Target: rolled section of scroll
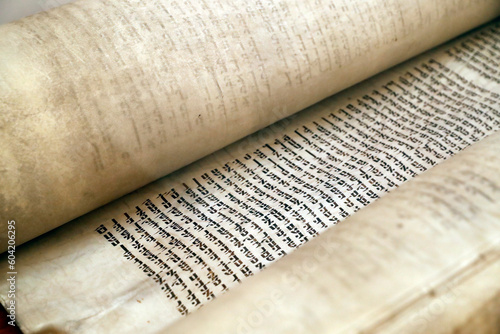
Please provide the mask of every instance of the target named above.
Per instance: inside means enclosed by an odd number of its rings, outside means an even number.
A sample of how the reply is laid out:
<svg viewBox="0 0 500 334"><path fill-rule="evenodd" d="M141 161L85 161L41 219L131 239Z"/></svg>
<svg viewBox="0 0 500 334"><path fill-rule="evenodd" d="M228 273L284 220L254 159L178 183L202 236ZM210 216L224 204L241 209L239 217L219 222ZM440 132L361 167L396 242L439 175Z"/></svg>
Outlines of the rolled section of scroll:
<svg viewBox="0 0 500 334"><path fill-rule="evenodd" d="M1 251L5 250L6 223L10 218L17 221L17 243L22 243L175 170L355 83L493 18L500 13L500 4L497 0L389 1L285 1L252 2L229 0L187 2L115 0L108 1L82 0L77 2L0 27L0 152L2 224L0 228Z"/></svg>

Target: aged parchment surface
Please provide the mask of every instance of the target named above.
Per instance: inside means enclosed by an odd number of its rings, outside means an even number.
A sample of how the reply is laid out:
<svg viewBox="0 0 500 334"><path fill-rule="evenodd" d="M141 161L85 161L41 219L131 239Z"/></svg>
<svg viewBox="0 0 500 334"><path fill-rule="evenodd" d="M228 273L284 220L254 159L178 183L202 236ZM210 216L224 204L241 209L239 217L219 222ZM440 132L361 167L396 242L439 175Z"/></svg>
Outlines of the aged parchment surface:
<svg viewBox="0 0 500 334"><path fill-rule="evenodd" d="M0 168L1 172L0 205L2 212L0 227L1 251L6 249L6 221L13 219L17 222L17 243L24 242L144 185L334 93L495 17L500 11L498 0L478 0L406 1L400 0L350 1L275 0L267 2L235 0L173 2L160 0L143 2L131 0L83 0L0 27Z"/></svg>
<svg viewBox="0 0 500 334"><path fill-rule="evenodd" d="M207 331L293 331L282 318L290 314L306 329L332 330L325 321L335 319L335 324L348 331L407 328L406 311L410 309L427 308L422 286L436 287L428 298L439 296L441 287L452 278L472 293L470 307L462 309L464 317L483 307L496 290L494 279L498 237L498 175L497 171L500 79L498 73L500 25L497 21L316 105L293 118L286 119L158 181L21 247L17 255L18 319L24 332L62 331L72 333L162 331L188 313L194 314L178 324L180 332L199 326ZM387 199L382 199L360 220L358 234L354 228L331 239L337 229L327 229L410 179L430 169ZM286 275L282 294L287 301L271 319L263 318L259 288L266 294L282 277L281 269ZM246 296L245 283L235 297L224 297L211 308L212 300L272 263L269 272L257 275ZM313 242L310 247L277 261L321 233L329 234L328 245ZM431 168L470 145L491 136L453 159L434 172ZM460 318L448 311L449 328L460 325ZM0 283L2 303L8 303L6 283ZM473 289L475 283L493 288L485 291ZM308 274L308 263L318 270L318 275ZM310 249L324 262L315 264ZM0 269L7 273L7 263L3 260ZM353 298L341 308L343 298ZM326 289L331 279L333 291ZM207 309L195 312L203 304ZM218 307L231 309L225 313ZM206 316L212 319L204 325Z"/></svg>

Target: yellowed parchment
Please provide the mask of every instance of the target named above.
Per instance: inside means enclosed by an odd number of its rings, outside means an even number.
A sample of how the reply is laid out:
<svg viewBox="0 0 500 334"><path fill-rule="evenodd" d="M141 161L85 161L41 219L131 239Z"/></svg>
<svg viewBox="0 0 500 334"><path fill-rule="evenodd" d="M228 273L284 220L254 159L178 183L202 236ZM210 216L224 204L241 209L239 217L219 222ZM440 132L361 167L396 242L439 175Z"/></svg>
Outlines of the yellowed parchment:
<svg viewBox="0 0 500 334"><path fill-rule="evenodd" d="M8 280L0 281L0 298L5 306L15 299L17 320L25 333L62 332L68 333L204 332L287 332L380 330L398 332L422 329L421 320L437 328L446 315L448 330L461 325L461 321L485 308L498 289L495 281L498 236L498 130L500 126L498 71L484 71L498 61L498 21L317 104L294 118L286 119L187 167L18 248L12 268L5 255L0 263L1 272L16 271L16 298L10 297ZM412 178L413 180L341 224L340 228L328 228ZM443 297L449 306L438 318L428 309ZM440 166L430 169L470 144L488 137ZM463 291L456 300L445 294L451 281L452 289ZM309 241L322 232L325 237Z"/></svg>
<svg viewBox="0 0 500 334"><path fill-rule="evenodd" d="M500 5L497 0L389 1L310 1L297 0L254 2L235 0L181 2L116 0L108 1L83 0L0 27L0 205L2 216L0 232L1 250L6 250L6 221L14 219L17 223L17 243L22 243L175 170L338 91L495 17L500 12Z"/></svg>

